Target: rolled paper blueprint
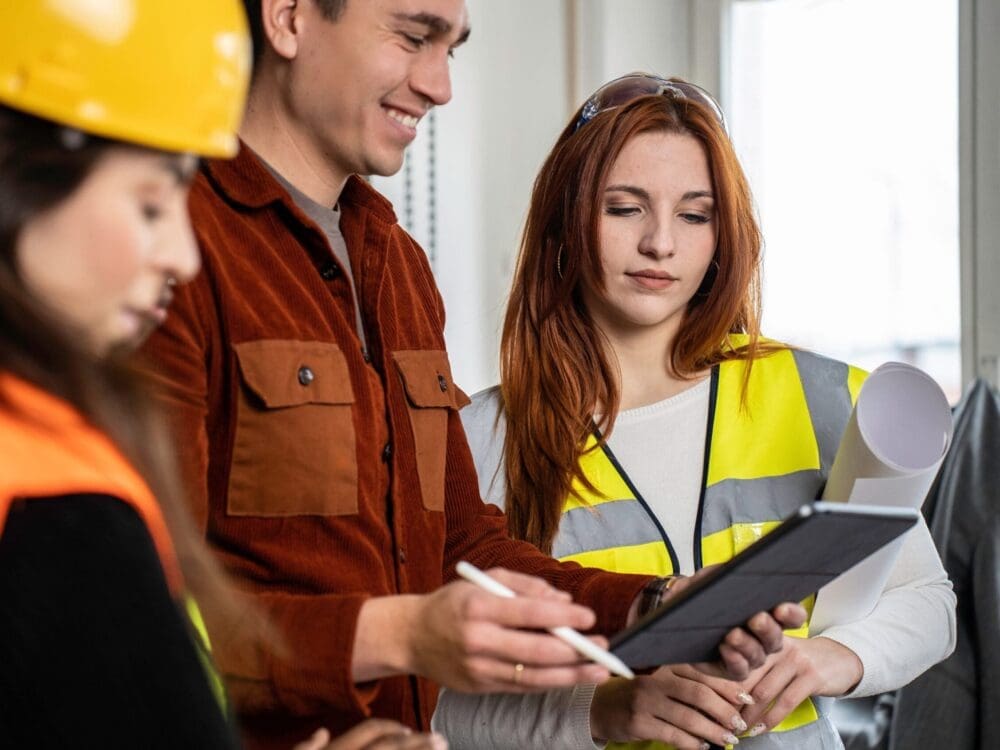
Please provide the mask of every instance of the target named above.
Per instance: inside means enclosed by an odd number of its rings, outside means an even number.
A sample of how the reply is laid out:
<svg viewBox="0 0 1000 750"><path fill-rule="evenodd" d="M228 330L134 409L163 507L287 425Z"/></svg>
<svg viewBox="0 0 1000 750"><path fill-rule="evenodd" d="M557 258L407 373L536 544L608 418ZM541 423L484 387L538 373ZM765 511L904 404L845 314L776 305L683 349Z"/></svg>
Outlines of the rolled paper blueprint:
<svg viewBox="0 0 1000 750"><path fill-rule="evenodd" d="M950 444L953 427L951 410L946 397L936 382L919 369L900 363L887 363L873 371L862 387L839 447L823 495L824 500L921 508ZM873 610L886 584L906 534L820 590L810 623L810 633L817 634L831 626L860 620Z"/></svg>

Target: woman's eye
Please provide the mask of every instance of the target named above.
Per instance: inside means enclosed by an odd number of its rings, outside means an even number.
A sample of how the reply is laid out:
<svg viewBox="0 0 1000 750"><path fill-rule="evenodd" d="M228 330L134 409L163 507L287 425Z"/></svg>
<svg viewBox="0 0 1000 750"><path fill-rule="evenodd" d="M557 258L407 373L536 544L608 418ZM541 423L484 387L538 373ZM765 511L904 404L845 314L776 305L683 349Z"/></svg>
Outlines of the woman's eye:
<svg viewBox="0 0 1000 750"><path fill-rule="evenodd" d="M153 204L142 204L141 211L144 219L150 222L154 222L163 215L163 211L160 206Z"/></svg>
<svg viewBox="0 0 1000 750"><path fill-rule="evenodd" d="M681 218L688 223L693 224L707 224L711 219L711 217L703 214L686 213L681 215Z"/></svg>
<svg viewBox="0 0 1000 750"><path fill-rule="evenodd" d="M639 210L637 207L631 206L607 206L605 209L605 213L612 216L631 216L637 214Z"/></svg>

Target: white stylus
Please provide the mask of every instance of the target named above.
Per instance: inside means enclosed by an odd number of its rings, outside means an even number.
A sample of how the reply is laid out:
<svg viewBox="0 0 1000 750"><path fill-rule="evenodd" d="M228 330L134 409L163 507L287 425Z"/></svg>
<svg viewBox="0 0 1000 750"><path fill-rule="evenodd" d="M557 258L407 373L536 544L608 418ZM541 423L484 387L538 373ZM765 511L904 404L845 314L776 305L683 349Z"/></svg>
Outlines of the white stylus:
<svg viewBox="0 0 1000 750"><path fill-rule="evenodd" d="M607 668L612 673L631 679L635 676L631 669L618 658L595 644L573 629L567 626L548 628L549 632L574 648L580 653L596 663ZM515 598L514 592L473 565L465 561L460 561L456 566L456 574L498 597Z"/></svg>

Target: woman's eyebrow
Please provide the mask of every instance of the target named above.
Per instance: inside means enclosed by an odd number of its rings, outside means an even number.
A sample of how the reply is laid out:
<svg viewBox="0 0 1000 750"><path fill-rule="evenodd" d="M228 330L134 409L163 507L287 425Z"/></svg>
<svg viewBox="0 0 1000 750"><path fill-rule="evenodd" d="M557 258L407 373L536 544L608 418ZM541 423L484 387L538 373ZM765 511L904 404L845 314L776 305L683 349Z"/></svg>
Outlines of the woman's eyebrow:
<svg viewBox="0 0 1000 750"><path fill-rule="evenodd" d="M622 184L608 186L604 192L623 192L631 194L643 200L649 201L651 197L649 193L644 189L637 186Z"/></svg>

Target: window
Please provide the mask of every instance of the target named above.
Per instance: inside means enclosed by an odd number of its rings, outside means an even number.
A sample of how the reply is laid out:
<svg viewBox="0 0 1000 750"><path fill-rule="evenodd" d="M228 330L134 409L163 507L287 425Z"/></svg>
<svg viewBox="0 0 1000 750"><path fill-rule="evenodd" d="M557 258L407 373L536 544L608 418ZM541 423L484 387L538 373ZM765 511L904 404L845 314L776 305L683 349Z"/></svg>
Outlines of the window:
<svg viewBox="0 0 1000 750"><path fill-rule="evenodd" d="M958 198L958 0L735 0L732 5L727 117L759 209L765 241L764 333L870 369L887 360L910 362L931 374L954 402L961 390Z"/></svg>

